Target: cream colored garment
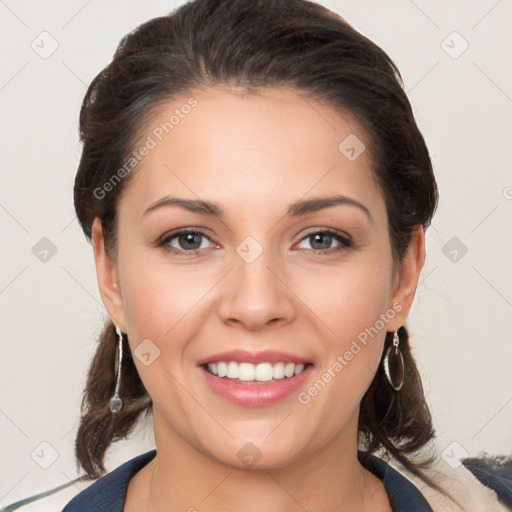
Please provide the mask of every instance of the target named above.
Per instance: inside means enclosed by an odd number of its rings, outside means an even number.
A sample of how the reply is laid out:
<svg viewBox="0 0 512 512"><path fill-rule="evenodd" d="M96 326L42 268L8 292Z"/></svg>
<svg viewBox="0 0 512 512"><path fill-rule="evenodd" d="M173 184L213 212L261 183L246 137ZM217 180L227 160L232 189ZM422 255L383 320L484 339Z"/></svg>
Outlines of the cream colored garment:
<svg viewBox="0 0 512 512"><path fill-rule="evenodd" d="M413 483L423 495L430 505L434 512L508 512L512 510L499 502L495 491L485 486L462 464L454 469L438 455L436 460L429 468L424 471L433 481L439 485L459 502L460 506L455 504L435 489L427 485L420 479L411 473L393 459L386 462Z"/></svg>

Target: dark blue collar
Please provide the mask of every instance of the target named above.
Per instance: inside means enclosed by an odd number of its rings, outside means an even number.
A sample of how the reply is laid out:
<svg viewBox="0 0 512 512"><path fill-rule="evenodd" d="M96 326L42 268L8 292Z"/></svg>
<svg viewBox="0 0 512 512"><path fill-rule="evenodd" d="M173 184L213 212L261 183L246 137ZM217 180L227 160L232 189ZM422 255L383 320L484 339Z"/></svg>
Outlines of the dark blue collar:
<svg viewBox="0 0 512 512"><path fill-rule="evenodd" d="M381 459L364 452L358 451L358 458L361 464L369 471L382 480L385 488L388 494L391 505L394 512L434 512L419 490L405 477Z"/></svg>
<svg viewBox="0 0 512 512"><path fill-rule="evenodd" d="M128 461L95 482L75 496L66 506L62 512L123 512L124 501L129 480L156 456L156 450L154 449ZM384 461L370 454L358 451L358 459L365 468L383 481L394 512L433 512L431 508L419 490L408 480Z"/></svg>

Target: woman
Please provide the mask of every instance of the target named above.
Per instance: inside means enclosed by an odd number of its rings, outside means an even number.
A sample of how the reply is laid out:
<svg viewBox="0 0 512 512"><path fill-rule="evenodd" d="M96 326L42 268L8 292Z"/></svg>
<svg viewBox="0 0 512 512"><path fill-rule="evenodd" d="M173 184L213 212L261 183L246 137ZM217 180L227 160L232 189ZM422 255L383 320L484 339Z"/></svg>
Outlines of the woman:
<svg viewBox="0 0 512 512"><path fill-rule="evenodd" d="M512 496L500 466L486 473L475 463L456 472L427 450L435 432L405 328L425 256L424 237L436 208L438 193L427 148L417 127L396 66L382 50L329 10L305 0L194 0L166 16L146 22L122 40L111 64L92 81L81 108L80 127L83 151L75 183L75 210L85 234L92 242L101 297L111 319L105 326L88 376L76 446L77 461L94 482L65 505L64 512L95 511L345 510L352 511L506 510ZM156 448L104 476L104 454L112 442L127 437L142 415L152 414Z"/></svg>

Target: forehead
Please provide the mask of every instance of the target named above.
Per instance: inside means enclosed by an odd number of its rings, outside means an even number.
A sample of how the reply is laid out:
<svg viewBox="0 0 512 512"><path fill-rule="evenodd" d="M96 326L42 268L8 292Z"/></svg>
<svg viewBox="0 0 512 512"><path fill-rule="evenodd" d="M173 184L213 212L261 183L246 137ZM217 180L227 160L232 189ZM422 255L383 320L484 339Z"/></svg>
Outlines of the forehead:
<svg viewBox="0 0 512 512"><path fill-rule="evenodd" d="M208 88L194 91L161 105L146 125L135 151L145 145L149 147L138 163L127 191L133 208L140 214L143 209L166 194L191 198L211 199L222 204L232 205L240 213L258 204L265 204L268 208L279 203L289 204L302 197L341 193L367 203L374 209L384 207L371 166L367 136L354 119L310 98L301 97L294 90L282 88L267 88L250 95L223 88Z"/></svg>

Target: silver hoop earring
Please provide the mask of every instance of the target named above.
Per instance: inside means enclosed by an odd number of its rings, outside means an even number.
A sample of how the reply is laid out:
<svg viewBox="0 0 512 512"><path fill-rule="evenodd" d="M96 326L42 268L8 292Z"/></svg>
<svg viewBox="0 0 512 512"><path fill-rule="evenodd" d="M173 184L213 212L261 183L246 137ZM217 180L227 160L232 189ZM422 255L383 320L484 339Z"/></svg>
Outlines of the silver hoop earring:
<svg viewBox="0 0 512 512"><path fill-rule="evenodd" d="M117 413L122 409L123 402L119 395L119 391L120 387L121 379L122 357L123 353L123 335L119 328L116 325L116 332L118 336L118 356L117 375L115 389L114 394L110 400L109 405L110 409L112 413Z"/></svg>
<svg viewBox="0 0 512 512"><path fill-rule="evenodd" d="M399 346L399 337L396 330L393 337L393 346L390 346L387 350L383 362L384 371L388 381L394 390L398 391L402 388L404 379L404 361Z"/></svg>

